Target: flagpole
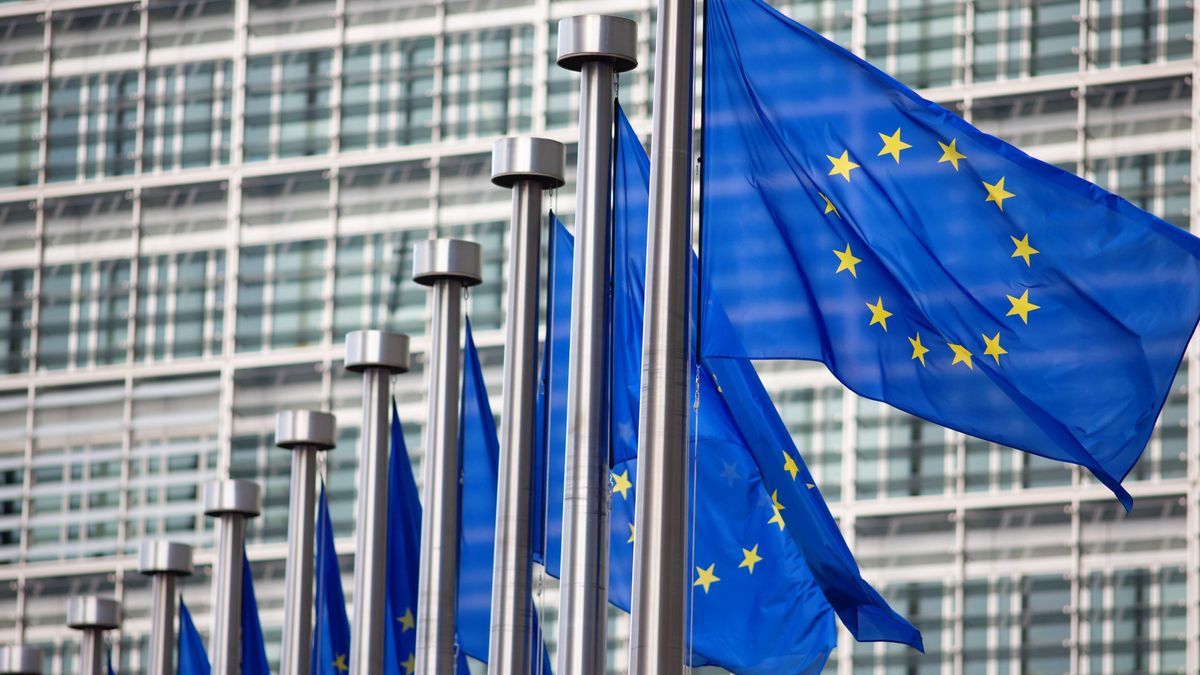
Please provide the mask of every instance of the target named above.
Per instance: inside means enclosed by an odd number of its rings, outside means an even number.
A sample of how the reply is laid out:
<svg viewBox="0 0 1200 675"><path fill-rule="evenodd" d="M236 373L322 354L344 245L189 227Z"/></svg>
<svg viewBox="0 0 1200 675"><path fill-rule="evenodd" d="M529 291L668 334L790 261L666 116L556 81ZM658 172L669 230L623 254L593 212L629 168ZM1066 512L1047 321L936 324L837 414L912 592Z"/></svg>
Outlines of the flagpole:
<svg viewBox="0 0 1200 675"><path fill-rule="evenodd" d="M613 16L585 15L560 20L557 65L581 73L579 138L575 228L576 240L568 371L567 430L563 509L562 561L557 672L567 675L605 672L607 619L609 459L607 426L608 280L611 258L610 206L614 109L614 75L637 67L637 23Z"/></svg>
<svg viewBox="0 0 1200 675"><path fill-rule="evenodd" d="M83 596L70 599L67 604L66 623L69 628L81 631L80 661L79 670L80 675L101 675L104 654L103 635L104 631L119 628L121 618L121 604L113 599L94 596Z"/></svg>
<svg viewBox="0 0 1200 675"><path fill-rule="evenodd" d="M181 543L161 540L143 542L139 547L138 572L151 577L152 597L150 614L151 627L147 675L173 675L174 667L176 605L176 581L178 577L191 575L192 571L192 547Z"/></svg>
<svg viewBox="0 0 1200 675"><path fill-rule="evenodd" d="M688 283L691 249L692 122L694 38L694 0L659 0L656 46L646 280L636 509L629 670L631 675L682 674L685 663L685 634L688 587L687 467Z"/></svg>
<svg viewBox="0 0 1200 675"><path fill-rule="evenodd" d="M315 477L318 452L331 450L336 444L336 418L328 413L305 410L285 410L276 415L275 445L292 451L289 509L288 562L285 575L284 621L281 645L281 675L309 675L312 639L312 609L313 597Z"/></svg>
<svg viewBox="0 0 1200 675"><path fill-rule="evenodd" d="M0 675L43 675L43 661L41 651L29 646L16 645L0 647Z"/></svg>
<svg viewBox="0 0 1200 675"><path fill-rule="evenodd" d="M495 546L488 669L494 675L528 675L536 652L532 649L530 503L533 488L532 472L538 360L537 343L540 240L542 217L542 190L560 187L564 182L565 147L552 139L506 137L494 142L492 158L492 183L512 190L512 223L509 240L502 409L500 433L501 452L498 473Z"/></svg>
<svg viewBox="0 0 1200 675"><path fill-rule="evenodd" d="M455 628L459 533L458 527L459 475L458 431L461 382L461 339L463 289L481 282L481 249L475 242L451 239L435 239L419 242L414 248L413 280L431 288L432 322L428 363L429 381L424 468L423 501L416 631L416 672L422 675L441 675L455 671Z"/></svg>
<svg viewBox="0 0 1200 675"><path fill-rule="evenodd" d="M254 482L242 480L216 480L205 485L204 498L205 515L217 518L217 536L218 540L213 573L213 626L211 639L212 675L240 675L243 562L246 519L259 516L262 506L261 487Z"/></svg>
<svg viewBox="0 0 1200 675"><path fill-rule="evenodd" d="M406 372L409 368L409 339L406 335L373 330L364 330L347 333L344 365L347 370L363 373L361 442L355 547L353 611L351 622L351 638L350 671L352 675L374 675L383 671L386 620L385 606L386 598L388 474L390 391L390 379L393 374Z"/></svg>

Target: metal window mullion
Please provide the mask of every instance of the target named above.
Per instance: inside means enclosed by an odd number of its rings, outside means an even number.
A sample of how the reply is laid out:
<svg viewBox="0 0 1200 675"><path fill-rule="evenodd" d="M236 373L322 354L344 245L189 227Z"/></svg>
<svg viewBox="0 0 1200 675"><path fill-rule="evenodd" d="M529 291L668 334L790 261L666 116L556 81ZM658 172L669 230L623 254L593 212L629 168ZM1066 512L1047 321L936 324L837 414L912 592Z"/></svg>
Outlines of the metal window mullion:
<svg viewBox="0 0 1200 675"><path fill-rule="evenodd" d="M331 56L330 91L330 106L331 114L327 134L329 138L329 154L336 155L341 151L342 107L344 80L346 13L346 0L335 0L335 30L337 44L333 47ZM332 189L331 194L331 204L336 204L336 189ZM336 223L335 215L331 225Z"/></svg>
<svg viewBox="0 0 1200 675"><path fill-rule="evenodd" d="M385 74L400 73L397 61L400 50L396 42L375 45L368 53L368 65L365 124L366 148L389 144L392 140L390 136L398 126L396 106L383 106L384 101L398 101L398 78L386 77ZM387 122L381 124L381 118L386 118ZM388 93L385 97L382 93L385 89ZM345 87L344 77L341 86Z"/></svg>
<svg viewBox="0 0 1200 675"><path fill-rule="evenodd" d="M1169 14L1169 0L1158 0L1157 7L1157 16L1158 20L1155 27L1156 36L1155 55L1153 62L1157 63L1162 62L1167 60L1167 47L1169 40L1168 22Z"/></svg>
<svg viewBox="0 0 1200 675"><path fill-rule="evenodd" d="M953 624L946 638L952 638L946 646L946 651L952 655L952 668L955 673L965 672L965 660L964 655L966 630L965 625L966 609L965 605L966 561L966 543L965 510L960 504L952 515L955 528L955 567L954 586L952 591L953 599Z"/></svg>
<svg viewBox="0 0 1200 675"><path fill-rule="evenodd" d="M178 277L179 261L179 254L165 256L165 263L167 267L165 296L165 306L163 319L164 325L164 342L163 359L169 361L175 358L174 350L176 335L176 314L178 305L179 281Z"/></svg>
<svg viewBox="0 0 1200 675"><path fill-rule="evenodd" d="M211 136L209 151L209 165L221 164L221 155L222 143L228 141L224 137L224 130L222 122L226 88L226 70L222 65L222 61L218 60L214 64L212 98L210 106Z"/></svg>
<svg viewBox="0 0 1200 675"><path fill-rule="evenodd" d="M52 75L52 31L53 23L50 19L51 15L48 11L39 16L43 24L43 54L39 130L39 144L38 173L37 188L47 183L47 170L49 150L49 121Z"/></svg>
<svg viewBox="0 0 1200 675"><path fill-rule="evenodd" d="M866 21L867 7L867 0L852 0L851 11L851 51L858 56L865 58L866 37L867 29Z"/></svg>
<svg viewBox="0 0 1200 675"><path fill-rule="evenodd" d="M283 105L283 90L286 85L283 81L283 66L282 61L294 55L285 52L284 54L275 54L272 58L271 77L269 87L268 128L267 132L268 140L268 157L277 158L281 156L280 149L282 134L283 117L281 113Z"/></svg>
<svg viewBox="0 0 1200 675"><path fill-rule="evenodd" d="M78 97L78 113L77 128L80 141L79 145L76 149L75 167L76 171L75 182L83 182L86 177L88 141L87 135L90 104L91 82L89 76L80 76L80 85Z"/></svg>
<svg viewBox="0 0 1200 675"><path fill-rule="evenodd" d="M99 83L96 103L92 108L96 113L97 124L95 165L91 168L95 170L95 178L102 178L110 176L105 170L108 157L107 141L110 135L109 122L110 109L113 105L110 96L112 87L108 77L115 73L107 72L95 75ZM113 133L120 134L119 129Z"/></svg>
<svg viewBox="0 0 1200 675"><path fill-rule="evenodd" d="M340 173L334 168L329 174L328 233L326 240L325 259L323 264L324 274L322 292L323 306L320 324L322 333L321 342L325 356L322 362L324 368L323 373L328 373L332 362L330 356L335 344L334 328L336 253L338 226L338 205L340 197ZM322 374L322 387L324 393L324 380L328 378Z"/></svg>
<svg viewBox="0 0 1200 675"><path fill-rule="evenodd" d="M230 469L231 455L234 355L236 351L235 335L237 308L237 295L240 284L241 197L244 150L246 64L249 0L234 0L234 52L232 58L232 88L230 160L227 201L227 224L228 232L225 261L226 267L223 310L219 416L217 440L217 478L228 478ZM197 519L197 527L203 527L203 519Z"/></svg>
<svg viewBox="0 0 1200 675"><path fill-rule="evenodd" d="M524 27L521 23L511 27L508 44L508 51L506 58L509 65L507 71L507 83L505 119L504 128L508 134L515 134L520 133L519 117L520 111L521 53L520 45L522 32Z"/></svg>
<svg viewBox="0 0 1200 675"><path fill-rule="evenodd" d="M1104 675L1111 675L1114 671L1114 655L1113 644L1115 640L1115 588L1116 578L1112 568L1107 568L1099 573L1102 585L1102 630L1103 650L1100 660L1100 666Z"/></svg>
<svg viewBox="0 0 1200 675"><path fill-rule="evenodd" d="M145 142L145 128L147 99L146 92L148 75L149 23L149 10L147 1L136 6L139 13L139 59L137 93L136 125L134 155L134 173L139 176L144 172Z"/></svg>
<svg viewBox="0 0 1200 675"><path fill-rule="evenodd" d="M1079 495L1080 484L1083 479L1079 470L1072 470L1072 477L1071 504L1066 507L1071 517L1070 527L1071 547L1071 568L1069 572L1070 594L1069 617L1070 621L1069 650L1070 672L1080 672L1082 636L1081 601L1084 590L1082 581L1083 575L1082 559L1083 553L1081 510Z"/></svg>
<svg viewBox="0 0 1200 675"><path fill-rule="evenodd" d="M888 0L886 9L888 21L885 31L885 55L886 71L892 73L898 72L898 47L897 43L899 38L898 15L898 0Z"/></svg>
<svg viewBox="0 0 1200 675"><path fill-rule="evenodd" d="M1187 349L1187 452L1188 476L1186 522L1186 626L1186 672L1200 672L1200 349L1194 336ZM1200 75L1200 40L1193 40L1192 70L1191 131L1189 215L1189 229L1195 232L1200 221L1200 86L1196 86ZM1200 34L1200 4L1196 4L1193 10L1193 35Z"/></svg>
<svg viewBox="0 0 1200 675"><path fill-rule="evenodd" d="M163 134L159 133L159 142L163 145L170 141L172 148L172 160L173 168L182 169L184 165L185 130L184 129L186 108L187 90L186 84L187 76L187 69L185 65L175 69L174 88L171 98L172 104L170 110L172 118L174 132L169 140Z"/></svg>
<svg viewBox="0 0 1200 675"><path fill-rule="evenodd" d="M262 314L260 322L263 338L263 351L271 351L274 334L274 328L273 313L275 309L275 286L282 281L276 274L276 257L280 249L285 244L271 244L266 247L263 273L264 277L262 293Z"/></svg>
<svg viewBox="0 0 1200 675"><path fill-rule="evenodd" d="M548 107L549 59L549 40L550 0L535 0L533 30L533 40L532 82L541 84L533 86L531 97L531 117L530 132L539 134L545 130ZM639 62L646 63L642 58L639 52ZM648 26L648 22L640 24Z"/></svg>
<svg viewBox="0 0 1200 675"><path fill-rule="evenodd" d="M444 135L443 122L443 113L445 105L445 75L446 59L445 55L446 43L446 10L443 2L439 2L436 9L437 33L434 39L434 47L435 61L433 65L433 85L432 89L433 107L431 114L431 144L436 146L440 144Z"/></svg>
<svg viewBox="0 0 1200 675"><path fill-rule="evenodd" d="M1162 672L1161 656L1163 635L1162 635L1161 612L1162 604L1160 600L1161 596L1161 582L1164 572L1160 564L1153 564L1150 569L1148 587L1146 591L1146 612L1148 625L1147 630L1148 643L1150 647L1147 661L1148 671L1153 673Z"/></svg>

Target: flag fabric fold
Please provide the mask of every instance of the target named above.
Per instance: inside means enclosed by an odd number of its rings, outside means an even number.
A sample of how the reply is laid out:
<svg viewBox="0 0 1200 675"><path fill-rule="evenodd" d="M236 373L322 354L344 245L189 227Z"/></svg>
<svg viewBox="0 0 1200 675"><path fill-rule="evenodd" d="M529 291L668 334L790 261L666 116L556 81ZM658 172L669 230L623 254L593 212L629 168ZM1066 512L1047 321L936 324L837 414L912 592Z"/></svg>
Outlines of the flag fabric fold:
<svg viewBox="0 0 1200 675"><path fill-rule="evenodd" d="M189 611L181 596L179 603L179 622L180 626L178 638L178 675L210 675L211 669L203 641Z"/></svg>
<svg viewBox="0 0 1200 675"><path fill-rule="evenodd" d="M316 526L315 603L316 623L314 631L310 671L314 675L340 675L349 671L350 629L342 583L342 577L330 517L326 489L323 483L319 497Z"/></svg>
<svg viewBox="0 0 1200 675"><path fill-rule="evenodd" d="M468 319L463 357L459 444L461 475L459 576L457 626L462 652L485 663L488 659L495 538L496 508L500 446L478 352ZM532 673L552 673L535 612L530 618L530 635L529 654L540 653L538 658L530 660Z"/></svg>
<svg viewBox="0 0 1200 675"><path fill-rule="evenodd" d="M825 587L815 577L797 540L805 538L816 522L816 507L794 516L775 498L780 490L795 489L778 478L788 476L782 447L797 467L804 466L789 437L786 444L773 443L762 467L710 371L698 370L699 408L691 422L691 447L695 463L694 552L692 575L693 632L690 648L692 665L718 665L738 673L819 672L835 644L834 609L845 602L836 593L841 587L870 588L861 578L852 558L828 571ZM611 428L613 458L628 458L612 467L609 601L628 611L632 573L637 443L649 169L648 158L622 113L619 117L614 190ZM550 311L547 393L538 402L547 417L548 517L545 550L548 572L558 575L559 559L563 449L565 445L565 374L569 343L571 240L564 227L556 221L550 277L553 289ZM861 639L888 639L920 647L919 633L871 590L865 602L893 619L881 637L864 630ZM855 609L862 609L865 592L858 593ZM823 507L818 490L809 496ZM837 535L836 526L825 507L824 512ZM779 481L774 494L766 486ZM835 542L846 548L839 534Z"/></svg>
<svg viewBox="0 0 1200 675"><path fill-rule="evenodd" d="M711 0L707 12L703 146L701 350L704 357L821 360L837 378L857 393L971 435L1088 469L1130 509L1133 500L1120 483L1143 452L1200 313L1200 240L1075 176L1033 158L974 127L760 0Z"/></svg>
<svg viewBox="0 0 1200 675"><path fill-rule="evenodd" d="M250 563L243 548L243 579L242 588L241 645L240 666L242 675L271 675L266 653L265 642L258 610Z"/></svg>

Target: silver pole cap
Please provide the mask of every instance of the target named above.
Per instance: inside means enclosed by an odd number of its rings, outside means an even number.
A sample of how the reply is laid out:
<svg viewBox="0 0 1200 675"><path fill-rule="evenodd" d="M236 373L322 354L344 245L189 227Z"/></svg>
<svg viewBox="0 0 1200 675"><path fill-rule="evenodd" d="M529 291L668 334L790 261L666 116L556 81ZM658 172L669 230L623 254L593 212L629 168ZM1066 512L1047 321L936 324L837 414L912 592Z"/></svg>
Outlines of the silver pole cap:
<svg viewBox="0 0 1200 675"><path fill-rule="evenodd" d="M346 335L346 348L344 364L347 369L356 372L361 372L369 368L385 368L394 373L407 372L410 368L409 339L407 335L374 330L352 331Z"/></svg>
<svg viewBox="0 0 1200 675"><path fill-rule="evenodd" d="M574 71L581 71L584 63L596 61L610 62L617 73L634 69L637 65L637 22L621 17L602 15L582 15L561 19L559 23L557 64L562 68Z"/></svg>
<svg viewBox="0 0 1200 675"><path fill-rule="evenodd" d="M121 620L121 604L114 599L94 596L83 596L69 599L67 604L66 623L69 628L80 630L96 629L101 630L111 630L119 627Z"/></svg>
<svg viewBox="0 0 1200 675"><path fill-rule="evenodd" d="M306 410L286 410L277 413L275 429L275 442L277 446L287 449L293 449L301 447L314 447L319 450L330 450L336 446L336 419L334 415L325 412Z"/></svg>
<svg viewBox="0 0 1200 675"><path fill-rule="evenodd" d="M414 247L413 279L418 283L429 287L442 280L457 280L465 286L477 285L482 281L481 272L481 247L478 243L462 240L444 238L420 241Z"/></svg>
<svg viewBox="0 0 1200 675"><path fill-rule="evenodd" d="M204 510L206 515L213 516L232 514L254 517L260 515L262 507L262 492L260 486L252 481L240 480L216 480L206 484L204 491Z"/></svg>
<svg viewBox="0 0 1200 675"><path fill-rule="evenodd" d="M0 647L0 675L41 675L43 671L41 652L33 647L19 645Z"/></svg>
<svg viewBox="0 0 1200 675"><path fill-rule="evenodd" d="M167 574L181 576L191 575L193 571L193 549L190 545L166 540L142 541L139 546L138 571L142 574L146 575Z"/></svg>
<svg viewBox="0 0 1200 675"><path fill-rule="evenodd" d="M492 183L502 187L511 188L518 182L524 180L536 180L545 190L560 187L565 183L565 147L557 141L551 139L536 137L505 137L494 141L492 155Z"/></svg>

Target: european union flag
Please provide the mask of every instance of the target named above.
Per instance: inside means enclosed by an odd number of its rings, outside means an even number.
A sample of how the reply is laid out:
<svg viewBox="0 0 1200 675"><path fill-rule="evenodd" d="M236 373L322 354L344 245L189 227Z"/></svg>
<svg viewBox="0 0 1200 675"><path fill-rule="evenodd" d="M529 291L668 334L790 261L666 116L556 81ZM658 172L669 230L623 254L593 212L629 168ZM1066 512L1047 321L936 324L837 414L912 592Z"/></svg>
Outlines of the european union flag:
<svg viewBox="0 0 1200 675"><path fill-rule="evenodd" d="M457 626L462 652L486 663L489 649L499 456L500 450L498 436L479 357L468 320L466 328L466 344L463 356L463 373L459 438L460 463L462 479L461 496L458 607ZM529 654L540 653L540 665L531 659L531 673L551 673L549 661L535 613L531 618Z"/></svg>
<svg viewBox="0 0 1200 675"><path fill-rule="evenodd" d="M115 675L115 672L113 668L111 656L111 648L107 652L107 669L108 675Z"/></svg>
<svg viewBox="0 0 1200 675"><path fill-rule="evenodd" d="M390 437L387 576L385 601L388 627L385 633L385 652L384 671L386 675L411 675L415 669L416 623L420 546L421 505L397 410L393 399ZM468 673L467 665L461 651L455 672Z"/></svg>
<svg viewBox="0 0 1200 675"><path fill-rule="evenodd" d="M316 542L316 585L315 594L316 626L314 631L310 672L314 675L341 675L349 670L350 630L342 584L342 578L333 535L325 486L321 485L315 534Z"/></svg>
<svg viewBox="0 0 1200 675"><path fill-rule="evenodd" d="M1119 484L1143 451L1200 313L1200 240L1121 199L982 132L760 0L712 0L708 6L703 149L702 354L715 357L816 359L855 392L968 434L1088 469L1130 509L1133 499Z"/></svg>
<svg viewBox="0 0 1200 675"><path fill-rule="evenodd" d="M703 551L710 537L718 550L725 550L746 533L734 507L733 489L744 466L750 488L762 502L756 518L786 534L784 546L787 553L778 571L779 578L740 592L737 597L753 598L755 593L763 594L751 606L780 601L777 587L811 602L809 587L815 584L825 598L808 608L832 608L859 641L892 641L922 649L921 634L901 616L861 577L860 571L802 457L750 363L739 361L726 363L703 361L699 370L693 415L696 473L696 551ZM619 111L616 167L614 173L614 377L612 417L617 456L636 454L636 431L640 402L640 375L648 202L649 160L623 112ZM733 634L721 622L725 617L714 607L713 635L733 638L745 651L747 662L773 653L783 645L754 646L754 636ZM633 427L633 434L624 433L624 427Z"/></svg>
<svg viewBox="0 0 1200 675"><path fill-rule="evenodd" d="M211 669L203 641L196 627L189 610L181 597L179 602L180 628L178 639L178 675L210 675Z"/></svg>
<svg viewBox="0 0 1200 675"><path fill-rule="evenodd" d="M240 666L242 675L270 675L263 633L260 620L249 560L243 549L243 570L241 632L242 630Z"/></svg>

